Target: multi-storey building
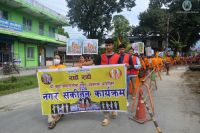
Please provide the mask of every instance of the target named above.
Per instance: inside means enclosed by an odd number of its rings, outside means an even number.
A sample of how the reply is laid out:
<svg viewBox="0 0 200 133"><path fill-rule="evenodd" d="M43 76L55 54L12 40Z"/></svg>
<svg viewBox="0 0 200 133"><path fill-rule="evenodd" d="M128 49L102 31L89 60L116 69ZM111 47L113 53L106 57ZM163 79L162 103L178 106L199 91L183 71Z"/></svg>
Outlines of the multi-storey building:
<svg viewBox="0 0 200 133"><path fill-rule="evenodd" d="M40 66L51 65L53 57L57 49L57 47L66 45L66 41L64 36L57 34L58 30L57 28L68 24L66 17L61 15L58 13L39 3L35 0L0 0L0 67L5 62L11 61L11 60L15 59L16 63L17 61L21 67L35 67Z"/></svg>

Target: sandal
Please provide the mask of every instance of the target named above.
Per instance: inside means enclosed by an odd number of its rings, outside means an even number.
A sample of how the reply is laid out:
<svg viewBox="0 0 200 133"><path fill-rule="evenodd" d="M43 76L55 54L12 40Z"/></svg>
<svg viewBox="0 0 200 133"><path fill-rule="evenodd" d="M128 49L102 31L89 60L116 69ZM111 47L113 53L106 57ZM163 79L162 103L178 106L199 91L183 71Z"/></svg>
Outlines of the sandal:
<svg viewBox="0 0 200 133"><path fill-rule="evenodd" d="M63 114L56 116L55 121L56 123L65 115Z"/></svg>
<svg viewBox="0 0 200 133"><path fill-rule="evenodd" d="M49 122L48 124L48 128L51 129L52 129L56 126L56 122L54 120L53 122Z"/></svg>
<svg viewBox="0 0 200 133"><path fill-rule="evenodd" d="M102 126L106 126L110 124L110 120L106 118L102 121Z"/></svg>

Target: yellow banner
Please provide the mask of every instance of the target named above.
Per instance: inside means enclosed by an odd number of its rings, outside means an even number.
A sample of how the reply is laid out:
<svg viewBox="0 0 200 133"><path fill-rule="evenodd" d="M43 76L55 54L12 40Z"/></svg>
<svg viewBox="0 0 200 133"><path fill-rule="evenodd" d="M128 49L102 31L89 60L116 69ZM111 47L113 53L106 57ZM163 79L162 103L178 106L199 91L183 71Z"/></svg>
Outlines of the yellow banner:
<svg viewBox="0 0 200 133"><path fill-rule="evenodd" d="M107 111L105 110L111 111L115 110L116 111L127 111L126 102L126 74L125 65L113 65L93 66L89 66L81 68L74 67L70 68L58 69L44 69L38 70L37 74L41 100L42 112L43 115L54 114L64 114L78 112L101 111Z"/></svg>

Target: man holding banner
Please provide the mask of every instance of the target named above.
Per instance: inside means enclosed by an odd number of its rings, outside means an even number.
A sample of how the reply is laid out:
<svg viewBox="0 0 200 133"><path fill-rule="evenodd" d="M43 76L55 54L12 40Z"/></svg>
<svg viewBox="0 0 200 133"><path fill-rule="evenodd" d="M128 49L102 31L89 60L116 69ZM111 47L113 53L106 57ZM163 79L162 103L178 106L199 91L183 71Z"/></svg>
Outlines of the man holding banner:
<svg viewBox="0 0 200 133"><path fill-rule="evenodd" d="M50 114L52 115L48 115L48 127L49 129L53 129L56 125L56 123L60 120L63 115L57 114ZM62 64L62 59L60 55L56 54L54 57L53 63L55 64L51 66L50 65L49 69L55 69L66 68L66 66Z"/></svg>
<svg viewBox="0 0 200 133"><path fill-rule="evenodd" d="M104 112L104 119L102 122L103 127L110 123L110 112L113 119L117 117L117 111L122 111L126 112L127 110L126 101L127 103L126 92L126 70L125 65L121 64L120 57L118 54L113 52L114 44L113 39L108 39L105 41L106 45L106 52L100 56L96 63L96 64L101 66L89 66L85 67L85 65L89 65L90 61L84 61L84 58L80 58L80 64L76 65L80 67L74 67L66 68L62 63L60 56L56 55L54 61L54 65L49 68L51 69L39 69L37 74L40 93L42 112L43 115L48 115L48 128L51 129L55 127L57 123L60 119L63 114L68 114L78 112L97 112L101 111Z"/></svg>
<svg viewBox="0 0 200 133"><path fill-rule="evenodd" d="M120 56L116 53L114 53L114 43L113 39L109 38L110 39L106 39L105 42L105 50L106 50L104 54L101 55L97 61L97 62L94 63L97 65L105 65L116 64L120 64L122 63L120 59ZM105 111L104 114L104 120L102 122L102 126L106 126L110 124L111 120L110 122L110 115L109 117L110 113L107 111ZM117 116L117 112L113 112L115 111L111 112L112 117L114 120Z"/></svg>

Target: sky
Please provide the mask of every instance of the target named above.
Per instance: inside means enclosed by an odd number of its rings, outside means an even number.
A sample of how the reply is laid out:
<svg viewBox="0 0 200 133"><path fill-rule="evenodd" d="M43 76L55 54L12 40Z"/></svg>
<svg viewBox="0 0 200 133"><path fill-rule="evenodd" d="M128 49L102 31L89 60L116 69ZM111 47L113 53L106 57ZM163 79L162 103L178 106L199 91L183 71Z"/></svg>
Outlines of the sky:
<svg viewBox="0 0 200 133"><path fill-rule="evenodd" d="M138 17L139 13L144 11L148 8L149 0L136 0L136 6L132 8L132 10L131 11L127 11L126 9L122 12L118 14L124 15L129 21L130 25L138 25L139 23ZM46 6L49 8L50 8L61 14L66 16L68 10L66 1L64 0L37 0L37 1ZM66 27L68 28L64 28L71 32L75 34L77 31L78 33L77 28L73 29L70 27ZM117 13L113 14L116 15L116 14Z"/></svg>

